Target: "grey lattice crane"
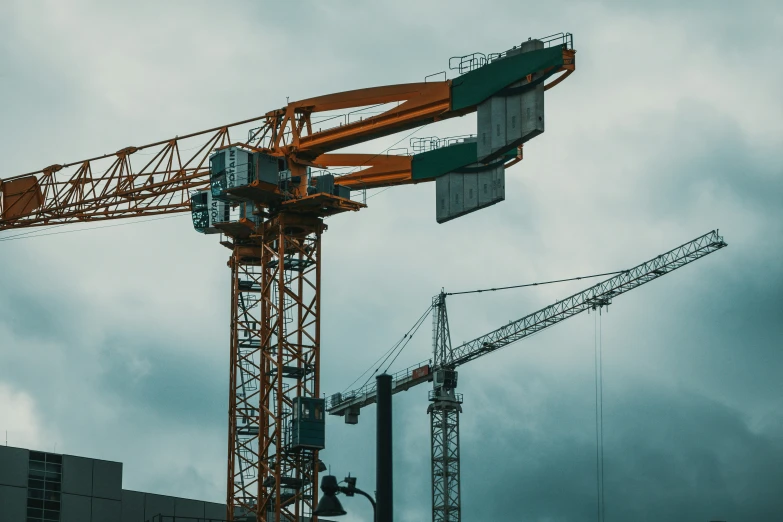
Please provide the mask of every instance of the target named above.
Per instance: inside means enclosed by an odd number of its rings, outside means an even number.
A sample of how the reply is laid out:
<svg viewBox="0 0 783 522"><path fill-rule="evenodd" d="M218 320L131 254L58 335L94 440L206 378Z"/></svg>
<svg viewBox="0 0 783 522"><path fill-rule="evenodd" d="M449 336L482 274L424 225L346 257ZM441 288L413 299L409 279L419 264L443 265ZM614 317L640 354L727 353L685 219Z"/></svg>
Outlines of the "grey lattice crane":
<svg viewBox="0 0 783 522"><path fill-rule="evenodd" d="M460 521L460 472L459 415L462 411L462 395L456 393L458 375L454 365L446 305L446 293L442 290L433 300L433 366L437 368L433 380L433 389L429 395L431 403L428 408L431 428L431 452L433 521Z"/></svg>
<svg viewBox="0 0 783 522"><path fill-rule="evenodd" d="M458 366L500 349L584 311L610 305L614 298L722 248L728 245L715 230L580 292L456 347L451 346L446 308L446 293L442 292L433 298L433 359L408 368L393 375L393 394L426 382L433 382L433 389L429 395L431 403L428 409L431 420L433 522L461 522L459 416L461 412L462 395L456 393ZM361 408L375 403L375 382L356 390L331 396L327 404L328 413L344 417L347 423L356 425Z"/></svg>

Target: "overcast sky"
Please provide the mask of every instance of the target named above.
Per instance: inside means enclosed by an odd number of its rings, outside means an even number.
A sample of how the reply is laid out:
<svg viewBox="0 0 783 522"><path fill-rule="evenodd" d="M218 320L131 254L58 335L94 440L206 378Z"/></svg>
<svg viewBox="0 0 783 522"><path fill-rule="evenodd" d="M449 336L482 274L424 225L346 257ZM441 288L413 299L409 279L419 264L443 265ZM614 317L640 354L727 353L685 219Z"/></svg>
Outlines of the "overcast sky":
<svg viewBox="0 0 783 522"><path fill-rule="evenodd" d="M783 115L780 51L783 46L783 10L775 0L721 1L522 1L275 2L0 0L0 178L259 115L295 99L363 87L418 81L445 68L450 56L501 51L529 38L570 30L577 50L577 72L546 95L547 131L526 145L524 161L507 172L506 202L443 225L436 225L433 184L391 189L369 200L369 209L331 219L323 242L322 390L341 391L404 333L442 286L449 290L516 284L627 268L718 227L730 247L618 299L601 319L604 359L605 500L607 520L728 521L780 521L783 517ZM122 461L125 488L224 502L228 381L229 253L212 237L198 235L185 215L174 219L0 243L0 432L8 431L8 445ZM583 315L461 369L463 521L588 521L596 519L594 360L595 315ZM427 388L395 396L395 504L399 521L427 521L430 511ZM453 341L468 340L588 286L582 283L450 299ZM356 427L330 417L324 459L337 476L357 474L359 487L374 490L374 409L367 409ZM430 356L428 323L394 365L399 369ZM418 136L475 133L475 115L423 128ZM366 501L345 499L350 521L369 520ZM366 152L378 152L402 136L360 146Z"/></svg>

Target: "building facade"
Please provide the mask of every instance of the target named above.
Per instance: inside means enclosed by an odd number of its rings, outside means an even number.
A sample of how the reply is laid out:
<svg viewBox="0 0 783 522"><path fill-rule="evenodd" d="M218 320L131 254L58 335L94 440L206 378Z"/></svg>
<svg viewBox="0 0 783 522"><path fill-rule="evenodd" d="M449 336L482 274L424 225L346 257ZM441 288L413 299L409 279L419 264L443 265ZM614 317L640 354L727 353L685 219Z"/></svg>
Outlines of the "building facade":
<svg viewBox="0 0 783 522"><path fill-rule="evenodd" d="M225 520L226 510L225 505L221 504L122 489L122 463L74 456L32 451L20 448L0 446L0 522L221 522Z"/></svg>

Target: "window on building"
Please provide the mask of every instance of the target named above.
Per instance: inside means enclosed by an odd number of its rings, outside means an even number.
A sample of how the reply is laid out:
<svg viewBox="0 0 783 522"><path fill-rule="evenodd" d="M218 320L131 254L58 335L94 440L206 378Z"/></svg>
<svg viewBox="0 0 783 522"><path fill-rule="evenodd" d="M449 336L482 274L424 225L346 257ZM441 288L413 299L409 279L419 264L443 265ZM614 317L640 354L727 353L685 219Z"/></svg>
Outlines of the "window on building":
<svg viewBox="0 0 783 522"><path fill-rule="evenodd" d="M27 522L49 522L54 521L59 522L60 516L62 473L62 456L38 452L30 452L29 462L27 512Z"/></svg>

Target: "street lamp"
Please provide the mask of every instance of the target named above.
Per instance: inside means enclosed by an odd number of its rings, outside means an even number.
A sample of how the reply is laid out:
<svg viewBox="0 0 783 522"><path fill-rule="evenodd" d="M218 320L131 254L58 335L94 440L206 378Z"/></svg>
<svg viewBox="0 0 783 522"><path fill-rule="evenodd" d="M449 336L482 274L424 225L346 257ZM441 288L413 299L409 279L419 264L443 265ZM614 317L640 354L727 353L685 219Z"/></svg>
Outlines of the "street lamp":
<svg viewBox="0 0 783 522"><path fill-rule="evenodd" d="M370 495L356 487L356 477L350 477L350 475L344 479L346 486L340 486L337 481L336 477L332 475L326 475L322 479L320 488L324 494L319 501L314 512L315 515L322 516L342 516L347 514L337 497L337 493L342 493L349 497L358 494L368 499L372 505L373 509L373 520L377 520L376 507L376 502Z"/></svg>
<svg viewBox="0 0 783 522"><path fill-rule="evenodd" d="M320 516L342 516L347 514L336 495L341 489L335 476L331 475L325 475L322 479L320 488L324 494L317 504L314 514Z"/></svg>
<svg viewBox="0 0 783 522"><path fill-rule="evenodd" d="M336 495L341 492L347 496L361 495L368 499L373 507L373 522L393 522L393 501L392 402L392 376L385 374L377 375L376 395L377 409L376 472L376 493L377 501L365 492L355 487L357 478L348 476L345 480L346 486L340 486L335 476L329 475L324 476L321 483L321 490L325 493L312 513L317 516L341 516L346 514Z"/></svg>

